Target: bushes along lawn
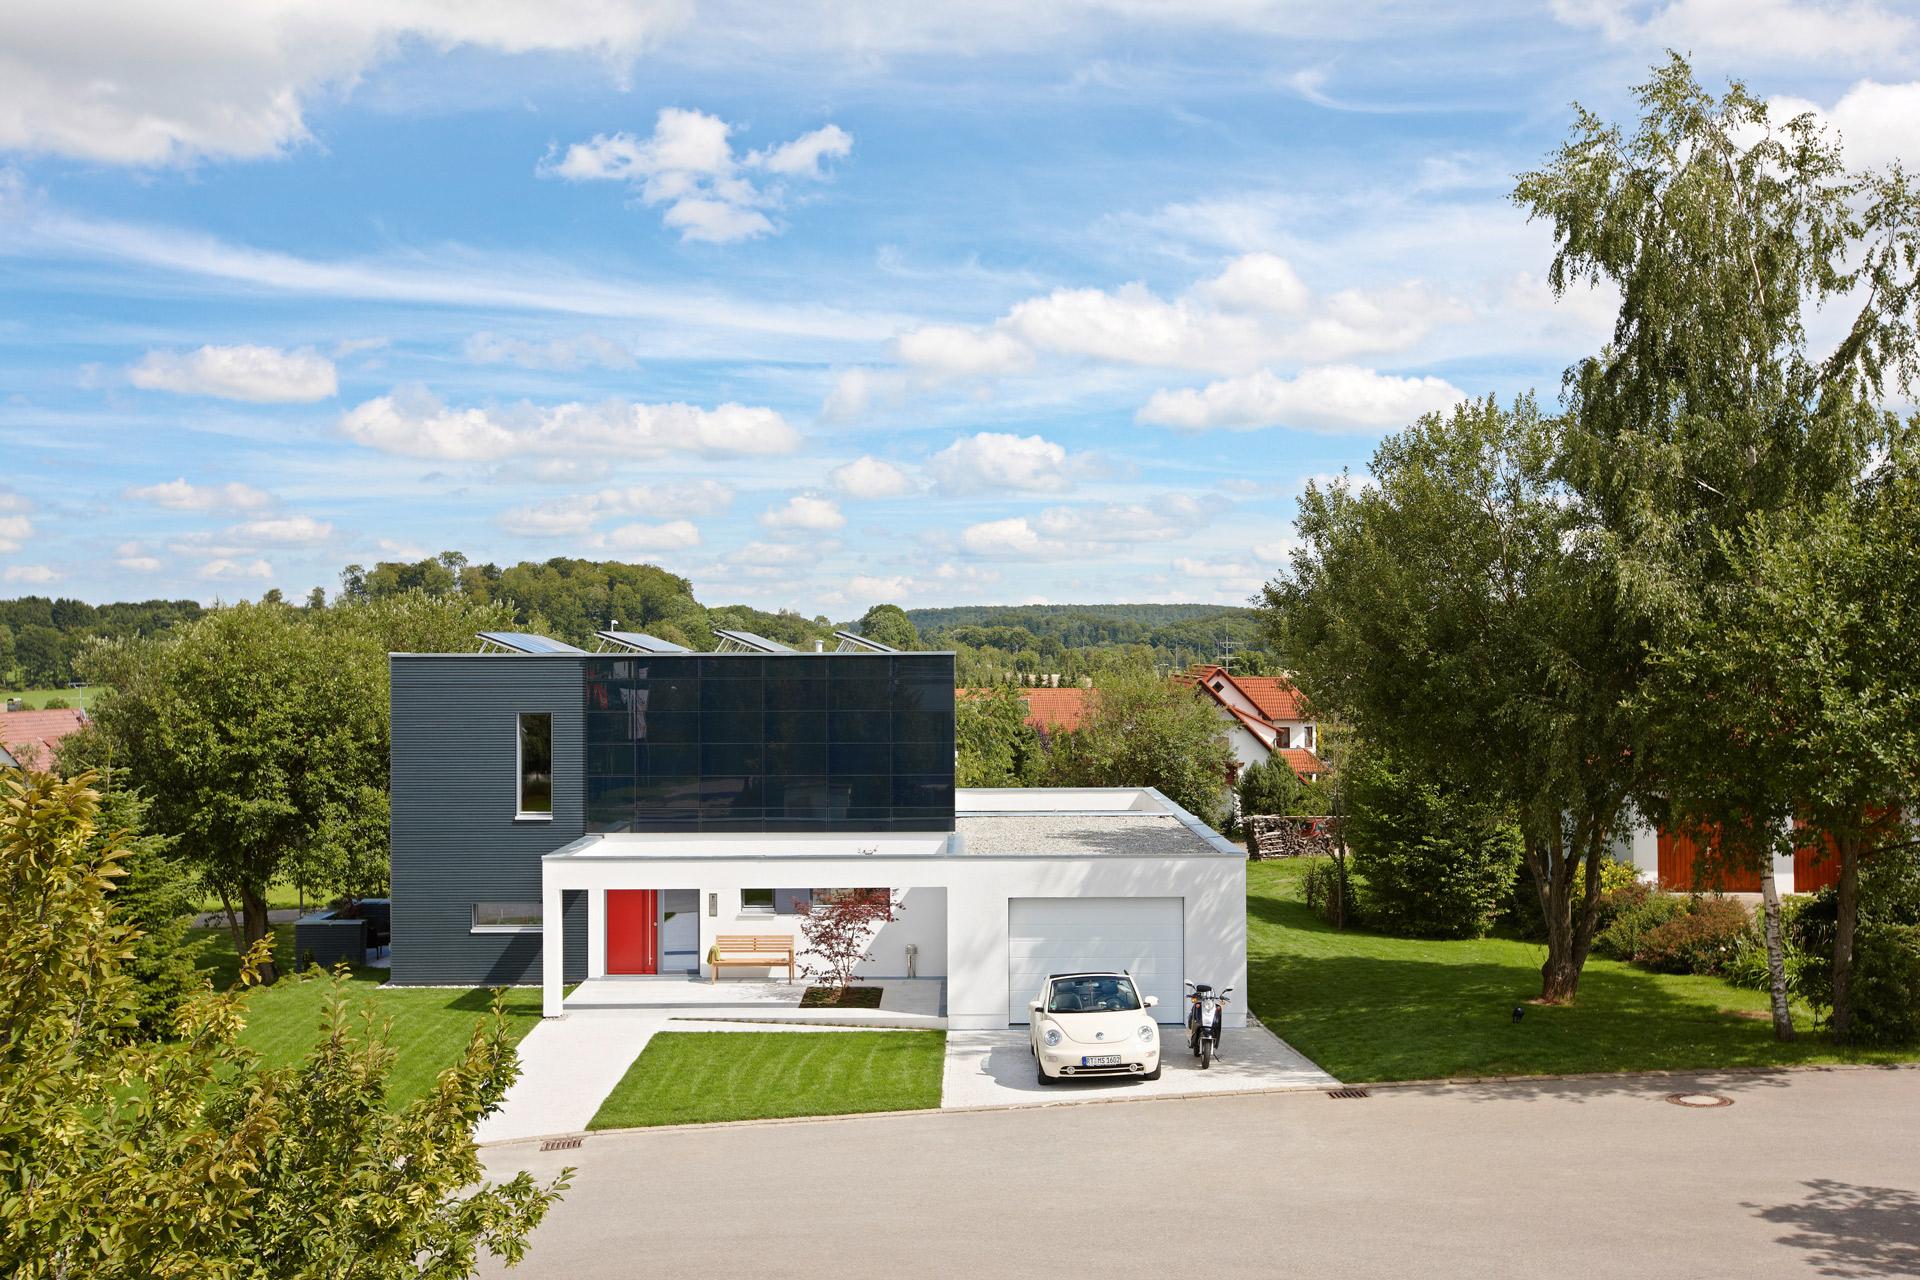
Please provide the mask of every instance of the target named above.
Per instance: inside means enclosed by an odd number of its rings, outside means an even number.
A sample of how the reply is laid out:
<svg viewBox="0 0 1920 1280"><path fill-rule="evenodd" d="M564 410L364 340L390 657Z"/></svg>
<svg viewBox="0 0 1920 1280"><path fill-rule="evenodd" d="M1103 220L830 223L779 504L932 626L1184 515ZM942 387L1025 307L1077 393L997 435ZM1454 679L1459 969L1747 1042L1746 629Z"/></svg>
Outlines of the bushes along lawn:
<svg viewBox="0 0 1920 1280"><path fill-rule="evenodd" d="M1543 945L1501 938L1439 941L1394 938L1358 931L1338 932L1307 908L1302 898L1303 861L1249 863L1248 923L1250 1007L1272 1030L1342 1080L1359 1082L1440 1077L1731 1067L1843 1061L1899 1061L1920 1057L1920 1048L1878 1049L1839 1045L1811 1028L1811 1019L1796 1010L1797 1042L1777 1045L1763 1015L1768 996L1712 977L1658 974L1614 961L1589 959L1575 1006L1561 1008L1525 1004L1539 994ZM1515 1005L1526 1008L1520 1024L1510 1020Z"/></svg>
<svg viewBox="0 0 1920 1280"><path fill-rule="evenodd" d="M932 1108L940 1105L945 1036L941 1031L662 1032L653 1037L590 1121L589 1129L633 1127Z"/></svg>

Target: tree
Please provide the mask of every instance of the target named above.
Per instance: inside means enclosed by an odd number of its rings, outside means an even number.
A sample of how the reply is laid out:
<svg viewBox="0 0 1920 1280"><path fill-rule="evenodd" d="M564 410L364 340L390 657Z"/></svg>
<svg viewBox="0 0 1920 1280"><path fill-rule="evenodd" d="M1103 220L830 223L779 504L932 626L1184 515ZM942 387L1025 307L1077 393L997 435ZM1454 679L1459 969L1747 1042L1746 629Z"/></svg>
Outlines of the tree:
<svg viewBox="0 0 1920 1280"><path fill-rule="evenodd" d="M1014 686L999 684L985 690L969 690L955 702L956 784L963 787L1009 787L1031 785L1037 777L1043 759L1038 731L1027 722L1026 703Z"/></svg>
<svg viewBox="0 0 1920 1280"><path fill-rule="evenodd" d="M1211 706L1188 690L1148 671L1117 670L1106 673L1090 696L1081 727L1054 737L1046 778L1049 786L1154 787L1203 821L1218 824L1232 757L1224 725Z"/></svg>
<svg viewBox="0 0 1920 1280"><path fill-rule="evenodd" d="M1428 937L1481 937L1490 928L1510 890L1522 856L1520 834L1498 809L1461 790L1398 764L1381 751L1367 745L1349 759L1345 774L1346 811L1342 825L1354 872L1361 880L1362 915L1368 924L1389 932Z"/></svg>
<svg viewBox="0 0 1920 1280"><path fill-rule="evenodd" d="M1728 819L1728 831L1754 833L1736 847L1754 848L1768 862L1796 840L1789 820L1802 819L1811 830L1798 838L1828 841L1839 866L1832 962L1832 1029L1843 1037L1851 1031L1853 1004L1850 978L1862 862L1886 850L1912 845L1909 819L1920 794L1920 547L1920 441L1911 425L1890 458L1853 499L1834 498L1809 517L1787 512L1757 518L1724 548L1733 572L1656 660L1659 717L1676 737L1669 751L1696 763L1675 795L1682 812Z"/></svg>
<svg viewBox="0 0 1920 1280"><path fill-rule="evenodd" d="M1596 542L1654 651L1700 644L1706 618L1738 584L1734 552L1752 519L1773 513L1812 512L1848 489L1886 442L1893 420L1875 407L1911 383L1916 370L1915 309L1920 300L1920 196L1901 170L1847 172L1837 143L1810 114L1779 122L1737 82L1718 98L1702 89L1684 60L1672 55L1637 92L1642 116L1630 134L1581 110L1570 138L1544 168L1521 178L1515 199L1553 227L1557 249L1548 277L1556 292L1591 283L1616 288L1621 299L1611 345L1568 370L1563 474L1594 516ZM1655 756L1639 800L1644 810L1719 830L1721 861L1752 866L1761 873L1778 1035L1791 1036L1772 870L1775 839L1792 807L1755 757L1700 736L1692 705L1664 696L1645 742ZM1827 351L1812 350L1805 315L1828 301L1853 310L1841 339Z"/></svg>
<svg viewBox="0 0 1920 1280"><path fill-rule="evenodd" d="M108 900L110 919L136 931L121 967L131 984L133 1014L140 1035L158 1039L173 1034L176 1014L188 997L206 985L194 959L198 946L188 939L194 904L189 871L170 855L171 839L147 832L148 800L119 780L115 785L103 785L90 854L95 857L112 845L125 851L119 865L124 872Z"/></svg>
<svg viewBox="0 0 1920 1280"><path fill-rule="evenodd" d="M799 923L806 945L795 956L807 978L818 978L839 999L852 983L856 966L872 959L870 948L878 928L897 919L902 908L889 889L846 889L815 892L815 900L802 912Z"/></svg>
<svg viewBox="0 0 1920 1280"><path fill-rule="evenodd" d="M1329 811L1326 789L1301 779L1283 757L1273 756L1265 761L1257 761L1242 770L1236 787L1242 816L1278 815L1325 816Z"/></svg>
<svg viewBox="0 0 1920 1280"><path fill-rule="evenodd" d="M386 804L389 699L387 654L390 650L465 651L475 647L474 631L506 619L505 608L415 592L351 603L317 614L274 606L242 604L219 610L156 638L106 643L88 655L88 670L109 688L93 713L118 762L151 799L154 826L177 840L178 853L211 888L240 898L245 946L268 936L267 888L282 878L319 889L365 895L386 883Z"/></svg>
<svg viewBox="0 0 1920 1280"><path fill-rule="evenodd" d="M500 1006L477 1025L464 1055L425 1096L395 1114L386 1107L385 1081L393 1056L383 1028L354 1029L337 987L327 1002L321 1041L299 1066L270 1071L237 1042L245 1021L244 993L203 991L181 1006L176 1042L130 1041L138 1004L125 965L139 932L111 909L114 886L125 879L128 850L117 836L96 831L99 797L88 779L14 773L0 783L0 1027L0 1271L23 1280L186 1280L191 1277L352 1275L381 1280L470 1276L481 1249L512 1262L566 1185L571 1169L543 1187L525 1172L504 1183L485 1184L472 1129L499 1104L517 1072L511 1032Z"/></svg>
<svg viewBox="0 0 1920 1280"><path fill-rule="evenodd" d="M899 650L913 650L920 647L920 636L903 609L891 604L876 604L865 611L858 624L859 633L866 638Z"/></svg>
<svg viewBox="0 0 1920 1280"><path fill-rule="evenodd" d="M4 622L0 622L0 685L6 685L16 662L14 630Z"/></svg>
<svg viewBox="0 0 1920 1280"><path fill-rule="evenodd" d="M65 682L66 666L65 647L61 633L50 625L31 624L19 627L14 640L15 660L20 670L23 684L28 687L53 687Z"/></svg>
<svg viewBox="0 0 1920 1280"><path fill-rule="evenodd" d="M1556 429L1527 397L1505 410L1490 398L1426 417L1382 443L1370 464L1375 490L1341 479L1303 495L1291 573L1265 589L1269 630L1309 700L1426 777L1469 792L1516 822L1548 929L1541 998L1557 1003L1573 1000L1593 937L1605 855L1641 782L1636 719L1627 709L1644 667L1642 636L1620 607L1607 566L1584 536L1585 514L1555 477Z"/></svg>

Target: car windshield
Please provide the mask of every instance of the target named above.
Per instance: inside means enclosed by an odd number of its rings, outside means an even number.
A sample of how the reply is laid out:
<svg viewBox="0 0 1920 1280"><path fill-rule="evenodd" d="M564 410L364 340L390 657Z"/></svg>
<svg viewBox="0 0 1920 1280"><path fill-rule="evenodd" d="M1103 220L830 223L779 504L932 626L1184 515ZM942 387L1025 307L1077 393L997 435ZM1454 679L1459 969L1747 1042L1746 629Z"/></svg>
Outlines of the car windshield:
<svg viewBox="0 0 1920 1280"><path fill-rule="evenodd" d="M1128 978L1119 976L1087 976L1057 979L1052 982L1047 1008L1048 1013L1106 1012L1139 1010L1142 1006L1132 981Z"/></svg>

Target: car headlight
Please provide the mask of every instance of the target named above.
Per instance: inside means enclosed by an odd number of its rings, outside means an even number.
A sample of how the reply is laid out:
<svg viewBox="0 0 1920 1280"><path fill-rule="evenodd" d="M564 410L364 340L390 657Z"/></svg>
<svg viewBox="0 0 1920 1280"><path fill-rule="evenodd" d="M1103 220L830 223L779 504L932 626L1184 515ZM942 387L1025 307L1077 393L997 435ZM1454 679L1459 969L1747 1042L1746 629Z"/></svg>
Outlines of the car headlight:
<svg viewBox="0 0 1920 1280"><path fill-rule="evenodd" d="M1156 1038L1157 1032L1155 1026L1151 1024L1144 1024L1139 1027L1137 1034L1141 1042L1152 1043Z"/></svg>
<svg viewBox="0 0 1920 1280"><path fill-rule="evenodd" d="M1058 1028L1050 1026L1043 1033L1043 1041L1049 1047L1056 1047L1061 1043L1062 1035Z"/></svg>

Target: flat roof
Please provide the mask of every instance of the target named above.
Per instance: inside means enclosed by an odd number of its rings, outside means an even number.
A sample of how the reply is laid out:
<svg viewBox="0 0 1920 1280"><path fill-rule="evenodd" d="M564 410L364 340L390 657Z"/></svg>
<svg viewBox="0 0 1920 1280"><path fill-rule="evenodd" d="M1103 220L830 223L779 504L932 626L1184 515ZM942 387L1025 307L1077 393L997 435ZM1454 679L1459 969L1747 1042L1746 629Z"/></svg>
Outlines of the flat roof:
<svg viewBox="0 0 1920 1280"><path fill-rule="evenodd" d="M1244 858L1246 853L1152 788L1007 788L957 790L955 831L907 833L882 832L718 833L629 832L589 834L545 856L556 859L647 858L743 859L894 858L1087 858L1091 857Z"/></svg>

